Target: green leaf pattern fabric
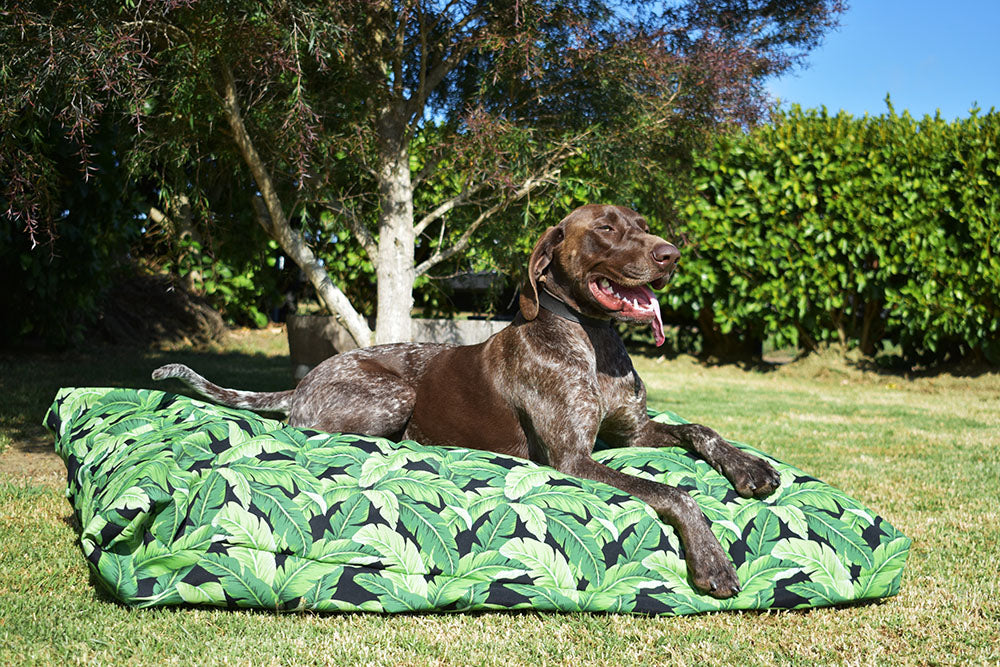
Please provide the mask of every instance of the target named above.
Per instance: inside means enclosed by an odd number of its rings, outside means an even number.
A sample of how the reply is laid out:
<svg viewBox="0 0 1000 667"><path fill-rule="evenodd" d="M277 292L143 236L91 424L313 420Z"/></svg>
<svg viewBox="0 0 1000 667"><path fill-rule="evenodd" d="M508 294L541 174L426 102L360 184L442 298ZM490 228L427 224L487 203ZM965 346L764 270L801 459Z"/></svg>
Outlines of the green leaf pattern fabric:
<svg viewBox="0 0 1000 667"><path fill-rule="evenodd" d="M716 600L691 588L679 539L644 503L610 486L570 477L527 461L475 450L426 447L419 444L293 428L254 414L153 390L81 388L60 390L45 419L68 470L68 497L81 527L80 543L97 581L117 600L136 607L185 604L289 610L406 612L512 609L686 614L725 609L799 608L890 596L898 591L910 541L889 523L849 497L790 466L775 461L783 485L764 500L743 499L708 464L678 448L599 449L594 457L615 469L680 486L692 492L736 566L744 591L730 600ZM678 416L664 412L654 418L679 423Z"/></svg>

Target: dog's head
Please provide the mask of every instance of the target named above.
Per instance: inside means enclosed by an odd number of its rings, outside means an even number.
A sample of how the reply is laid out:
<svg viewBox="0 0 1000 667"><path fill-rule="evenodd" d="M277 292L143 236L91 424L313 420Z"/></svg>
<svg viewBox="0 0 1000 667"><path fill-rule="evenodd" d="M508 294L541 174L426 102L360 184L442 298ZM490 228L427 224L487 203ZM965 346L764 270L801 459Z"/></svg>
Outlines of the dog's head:
<svg viewBox="0 0 1000 667"><path fill-rule="evenodd" d="M528 286L522 291L519 306L524 317L530 321L538 315L538 288L542 288L582 314L595 318L651 323L658 346L664 341L659 305L652 290L663 288L681 256L675 246L650 233L645 218L628 208L606 205L589 205L574 210L556 226L548 228L535 246L528 262Z"/></svg>

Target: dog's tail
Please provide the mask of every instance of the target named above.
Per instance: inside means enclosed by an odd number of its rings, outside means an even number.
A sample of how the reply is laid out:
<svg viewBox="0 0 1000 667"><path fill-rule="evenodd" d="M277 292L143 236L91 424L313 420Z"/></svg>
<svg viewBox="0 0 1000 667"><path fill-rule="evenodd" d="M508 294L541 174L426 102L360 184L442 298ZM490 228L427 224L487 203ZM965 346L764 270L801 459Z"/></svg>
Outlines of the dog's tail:
<svg viewBox="0 0 1000 667"><path fill-rule="evenodd" d="M224 388L210 382L184 364L168 364L157 369L151 374L154 380L173 378L181 380L201 395L225 406L265 412L273 412L288 415L291 408L291 401L294 390L275 392L252 392Z"/></svg>

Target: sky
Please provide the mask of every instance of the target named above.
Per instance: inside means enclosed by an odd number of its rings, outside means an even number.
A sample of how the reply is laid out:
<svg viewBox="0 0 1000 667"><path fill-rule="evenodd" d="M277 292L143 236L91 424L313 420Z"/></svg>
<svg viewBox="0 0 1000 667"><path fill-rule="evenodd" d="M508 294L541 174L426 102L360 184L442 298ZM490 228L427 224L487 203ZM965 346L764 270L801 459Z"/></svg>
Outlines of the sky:
<svg viewBox="0 0 1000 667"><path fill-rule="evenodd" d="M851 6L841 17L839 28L826 36L822 45L808 53L806 66L769 83L770 95L781 100L784 107L796 102L806 108L817 108L824 105L833 113L842 109L854 115L880 115L888 111L884 99L888 93L898 114L907 109L916 118L939 111L946 120L968 117L974 102L985 112L994 106L1000 112L1000 0L956 0L941 2L925 0L848 0Z"/></svg>

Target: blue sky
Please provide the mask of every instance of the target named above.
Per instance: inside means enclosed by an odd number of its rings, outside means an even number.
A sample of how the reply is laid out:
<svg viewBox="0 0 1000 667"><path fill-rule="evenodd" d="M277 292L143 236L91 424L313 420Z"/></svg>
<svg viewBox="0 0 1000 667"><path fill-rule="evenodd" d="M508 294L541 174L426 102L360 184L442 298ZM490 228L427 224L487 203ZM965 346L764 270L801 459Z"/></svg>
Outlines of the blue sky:
<svg viewBox="0 0 1000 667"><path fill-rule="evenodd" d="M1000 112L1000 0L958 0L939 2L924 0L853 0L849 9L842 15L840 28L826 36L823 44L808 55L807 66L770 83L768 87L773 97L782 99L783 106L796 102L809 109L825 105L833 112L843 109L857 116L865 114L879 115L886 112L885 97L889 93L898 114L905 109L917 118L940 111L945 119L965 118L974 101L984 112L995 106Z"/></svg>

